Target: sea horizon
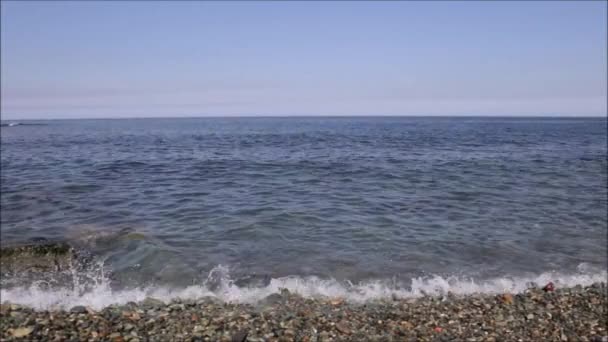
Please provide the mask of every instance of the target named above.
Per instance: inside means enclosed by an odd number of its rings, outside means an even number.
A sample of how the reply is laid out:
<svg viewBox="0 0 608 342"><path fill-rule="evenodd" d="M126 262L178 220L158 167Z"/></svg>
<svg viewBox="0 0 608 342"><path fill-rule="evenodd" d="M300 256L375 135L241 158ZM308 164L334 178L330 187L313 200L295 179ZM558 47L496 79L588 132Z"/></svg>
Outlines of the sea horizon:
<svg viewBox="0 0 608 342"><path fill-rule="evenodd" d="M72 117L66 118L59 117L15 119L0 119L1 122L11 122L55 121L68 120L130 120L163 119L177 120L186 119L267 119L271 118L282 119L321 118L346 118L411 118L427 118L450 119L473 119L477 118L484 119L528 119L532 120L537 119L608 119L608 114L604 115L578 115L574 114L570 115L541 115L543 114L535 115L387 115L377 114L355 115L254 115L218 115L184 116L143 116L97 117Z"/></svg>

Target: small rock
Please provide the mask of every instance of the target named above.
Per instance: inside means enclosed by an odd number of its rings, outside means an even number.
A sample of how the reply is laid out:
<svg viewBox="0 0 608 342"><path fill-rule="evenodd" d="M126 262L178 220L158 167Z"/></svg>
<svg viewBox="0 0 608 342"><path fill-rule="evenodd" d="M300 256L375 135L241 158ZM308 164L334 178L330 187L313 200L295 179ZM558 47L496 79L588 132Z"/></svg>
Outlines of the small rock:
<svg viewBox="0 0 608 342"><path fill-rule="evenodd" d="M400 325L409 330L413 329L414 327L415 326L411 323L407 321L401 321Z"/></svg>
<svg viewBox="0 0 608 342"><path fill-rule="evenodd" d="M71 308L70 312L73 313L82 314L87 313L88 310L87 309L85 306L75 306Z"/></svg>
<svg viewBox="0 0 608 342"><path fill-rule="evenodd" d="M336 329L343 334L350 334L351 332L350 328L348 327L348 323L344 321L341 321L335 325Z"/></svg>
<svg viewBox="0 0 608 342"><path fill-rule="evenodd" d="M19 338L27 336L33 331L33 327L21 327L11 330L10 332L13 337Z"/></svg>
<svg viewBox="0 0 608 342"><path fill-rule="evenodd" d="M335 298L330 301L330 304L335 306L340 305L344 303L344 299L342 298Z"/></svg>
<svg viewBox="0 0 608 342"><path fill-rule="evenodd" d="M546 284L542 289L543 291L548 292L553 292L555 290L554 285L552 282L550 282Z"/></svg>
<svg viewBox="0 0 608 342"><path fill-rule="evenodd" d="M231 342L245 342L247 339L248 331L244 330L241 330L233 335L231 339Z"/></svg>
<svg viewBox="0 0 608 342"><path fill-rule="evenodd" d="M178 311L183 310L185 309L185 305L180 303L176 303L171 305L170 304L169 308L174 311Z"/></svg>
<svg viewBox="0 0 608 342"><path fill-rule="evenodd" d="M146 297L141 303L141 305L145 307L150 308L160 307L165 305L165 303L157 299L149 297Z"/></svg>
<svg viewBox="0 0 608 342"><path fill-rule="evenodd" d="M217 305L222 304L222 301L216 297L210 296L206 296L201 298L196 301L196 304L200 306L201 305L210 305L212 304Z"/></svg>
<svg viewBox="0 0 608 342"><path fill-rule="evenodd" d="M9 317L19 318L25 315L24 314L24 313L17 311L11 311L9 315L11 316Z"/></svg>
<svg viewBox="0 0 608 342"><path fill-rule="evenodd" d="M501 298L502 302L506 304L513 304L513 296L511 294L507 293L506 293L501 296Z"/></svg>
<svg viewBox="0 0 608 342"><path fill-rule="evenodd" d="M283 301L283 297L279 294L275 293L273 293L261 300L260 303L263 306L270 306L275 305Z"/></svg>

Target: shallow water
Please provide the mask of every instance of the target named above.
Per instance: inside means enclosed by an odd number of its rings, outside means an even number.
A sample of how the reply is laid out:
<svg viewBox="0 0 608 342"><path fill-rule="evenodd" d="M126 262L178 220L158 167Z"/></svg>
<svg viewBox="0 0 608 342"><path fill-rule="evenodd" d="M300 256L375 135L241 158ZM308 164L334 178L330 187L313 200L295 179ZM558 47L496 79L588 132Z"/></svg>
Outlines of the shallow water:
<svg viewBox="0 0 608 342"><path fill-rule="evenodd" d="M488 118L211 118L203 119L57 120L1 128L1 229L3 245L21 244L38 238L67 241L103 261L105 273L93 275L116 298L118 292L135 296L134 291L167 291L167 297L186 291L222 293L226 299L245 298L248 286L265 293L282 285L312 295L330 291L355 291L375 285L374 296L417 293L414 289L443 281L443 288L466 288L472 291L498 291L501 287L521 288L526 282L560 278L568 284L605 280L607 253L607 184L606 119ZM2 279L3 299L38 290L13 279Z"/></svg>

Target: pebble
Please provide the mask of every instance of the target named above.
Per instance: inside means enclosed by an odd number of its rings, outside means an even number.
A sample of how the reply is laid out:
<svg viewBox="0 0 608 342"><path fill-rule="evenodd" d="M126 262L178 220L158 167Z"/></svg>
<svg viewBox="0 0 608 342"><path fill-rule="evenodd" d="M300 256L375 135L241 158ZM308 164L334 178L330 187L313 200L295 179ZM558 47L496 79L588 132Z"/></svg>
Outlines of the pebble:
<svg viewBox="0 0 608 342"><path fill-rule="evenodd" d="M30 335L33 330L33 328L31 327L20 327L22 328L11 329L10 334L14 337L20 338L23 337Z"/></svg>
<svg viewBox="0 0 608 342"><path fill-rule="evenodd" d="M233 335L231 341L232 342L243 342L247 341L248 332L245 330L241 330Z"/></svg>
<svg viewBox="0 0 608 342"><path fill-rule="evenodd" d="M151 308L161 307L165 305L165 303L157 299L149 297L148 297L142 302L142 306L144 307Z"/></svg>
<svg viewBox="0 0 608 342"><path fill-rule="evenodd" d="M74 306L70 311L70 312L75 313L87 313L88 311L86 307L84 306Z"/></svg>
<svg viewBox="0 0 608 342"><path fill-rule="evenodd" d="M513 304L513 296L510 294L508 293L504 293L501 298L503 303L508 304Z"/></svg>
<svg viewBox="0 0 608 342"><path fill-rule="evenodd" d="M343 334L349 335L351 332L350 328L348 327L348 323L344 321L337 323L335 326L337 330Z"/></svg>

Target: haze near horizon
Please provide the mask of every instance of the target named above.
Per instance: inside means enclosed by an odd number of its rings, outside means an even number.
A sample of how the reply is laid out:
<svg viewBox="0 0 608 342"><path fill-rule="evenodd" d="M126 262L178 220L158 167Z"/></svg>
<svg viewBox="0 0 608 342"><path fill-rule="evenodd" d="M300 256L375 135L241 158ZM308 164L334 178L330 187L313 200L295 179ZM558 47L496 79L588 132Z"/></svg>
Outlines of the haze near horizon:
<svg viewBox="0 0 608 342"><path fill-rule="evenodd" d="M25 2L1 1L1 112L3 120L69 118L224 116L357 115L422 115L607 116L607 2L284 2Z"/></svg>

